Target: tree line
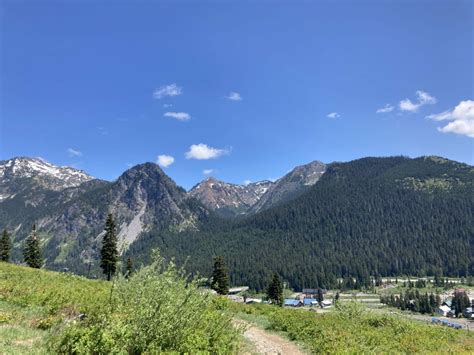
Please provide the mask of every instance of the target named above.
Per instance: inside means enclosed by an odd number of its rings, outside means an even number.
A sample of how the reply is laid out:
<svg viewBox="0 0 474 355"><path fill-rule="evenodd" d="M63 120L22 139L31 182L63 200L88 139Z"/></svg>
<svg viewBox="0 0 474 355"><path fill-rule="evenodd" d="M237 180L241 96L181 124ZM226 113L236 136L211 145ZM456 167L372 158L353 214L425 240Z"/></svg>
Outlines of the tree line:
<svg viewBox="0 0 474 355"><path fill-rule="evenodd" d="M373 278L408 275L416 276L467 277L474 275L474 254L473 199L472 167L452 162L440 163L430 159L408 159L403 157L383 158L368 158L348 163L332 164L318 182L303 195L295 200L257 214L230 222L199 226L199 231L172 232L152 230L144 234L130 246L126 253L139 262L149 263L149 250L158 247L166 258L174 258L180 264L186 263L189 271L208 275L212 269L212 256L223 255L230 266L230 278L232 284L243 284L260 291L265 289L272 273L277 272L292 289L313 288L337 288L342 278L346 289L370 287Z"/></svg>

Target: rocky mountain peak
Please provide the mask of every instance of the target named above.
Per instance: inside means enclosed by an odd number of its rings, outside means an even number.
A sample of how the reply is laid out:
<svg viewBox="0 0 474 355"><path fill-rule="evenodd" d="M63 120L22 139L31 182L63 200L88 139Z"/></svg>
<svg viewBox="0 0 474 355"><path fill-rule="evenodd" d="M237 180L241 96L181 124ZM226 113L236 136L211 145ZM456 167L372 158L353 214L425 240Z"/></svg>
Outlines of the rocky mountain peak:
<svg viewBox="0 0 474 355"><path fill-rule="evenodd" d="M268 181L257 182L244 185L228 183L219 180L213 177L208 177L192 188L188 194L197 199L208 208L215 211L222 216L232 216L237 214L244 213L247 209L258 201L268 189L272 182Z"/></svg>
<svg viewBox="0 0 474 355"><path fill-rule="evenodd" d="M271 185L266 193L253 205L249 211L251 213L255 213L269 208L286 201L293 199L306 191L306 189L315 184L326 170L326 165L319 161L314 161L307 164L295 167L294 169Z"/></svg>
<svg viewBox="0 0 474 355"><path fill-rule="evenodd" d="M80 170L69 167L60 167L50 163L41 158L16 157L8 160L0 161L0 182L17 178L34 178L43 179L46 186L53 190L61 190L65 188L78 186L83 183L94 178Z"/></svg>
<svg viewBox="0 0 474 355"><path fill-rule="evenodd" d="M17 157L7 160L0 161L0 201L4 201L12 198L17 195L23 195L28 198L32 205L36 205L39 200L43 197L40 193L24 195L25 191L33 192L30 187L34 186L36 190L40 189L46 191L62 191L68 188L77 187L86 182L94 180L94 178L80 170L69 167L60 167L50 163L40 158Z"/></svg>

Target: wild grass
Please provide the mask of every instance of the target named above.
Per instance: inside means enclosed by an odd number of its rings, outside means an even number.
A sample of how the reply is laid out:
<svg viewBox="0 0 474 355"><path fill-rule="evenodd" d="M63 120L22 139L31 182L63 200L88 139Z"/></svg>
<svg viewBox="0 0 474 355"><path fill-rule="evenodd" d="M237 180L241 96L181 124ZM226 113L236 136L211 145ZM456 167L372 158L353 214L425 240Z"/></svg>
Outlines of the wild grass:
<svg viewBox="0 0 474 355"><path fill-rule="evenodd" d="M0 353L5 354L46 354L47 352L45 344L45 340L49 333L49 329L45 325L49 317L41 307L30 307L26 308L21 306L11 304L4 301L0 301Z"/></svg>
<svg viewBox="0 0 474 355"><path fill-rule="evenodd" d="M465 332L444 327L434 326L411 321L394 315L382 315L370 312L355 302L345 302L339 304L335 311L322 314L316 314L303 309L287 309L265 305L243 305L235 306L240 312L249 314L249 319L254 318L259 319L260 324L264 324L263 317L267 320L267 329L285 333L289 339L302 343L310 353L394 353L459 352L470 353L474 352L474 335Z"/></svg>
<svg viewBox="0 0 474 355"><path fill-rule="evenodd" d="M128 279L120 277L115 281L107 301L90 313L84 321L77 321L62 327L51 341L51 348L58 353L129 353L133 354L170 352L187 353L209 352L214 353L230 353L236 351L239 345L240 333L232 324L233 314L228 311L228 301L205 292L198 287L200 280L194 279L189 280L181 269L177 269L172 263L166 264L158 255L151 265L143 268Z"/></svg>
<svg viewBox="0 0 474 355"><path fill-rule="evenodd" d="M19 306L39 306L44 308L49 314L54 315L61 313L67 316L73 316L82 313L88 312L107 297L110 287L105 281L97 280L91 280L68 273L61 273L44 270L39 270L7 263L0 262L0 299Z"/></svg>
<svg viewBox="0 0 474 355"><path fill-rule="evenodd" d="M199 280L189 278L172 264L165 264L159 256L153 264L140 270L128 279L120 276L112 283L84 278L66 274L32 269L0 262L0 353L22 354L65 353L152 353L167 352L190 353L228 353L238 351L241 332L232 325L233 314L229 310L229 301L214 296L198 288Z"/></svg>

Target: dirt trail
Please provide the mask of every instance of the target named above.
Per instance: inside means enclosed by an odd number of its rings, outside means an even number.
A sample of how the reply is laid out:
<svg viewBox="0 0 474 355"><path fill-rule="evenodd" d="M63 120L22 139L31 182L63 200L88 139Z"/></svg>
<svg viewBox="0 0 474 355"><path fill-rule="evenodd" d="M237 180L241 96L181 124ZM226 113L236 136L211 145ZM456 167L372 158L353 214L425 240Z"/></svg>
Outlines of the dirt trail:
<svg viewBox="0 0 474 355"><path fill-rule="evenodd" d="M256 353L259 354L272 355L276 354L287 355L300 355L304 354L294 343L275 334L272 334L262 329L245 322L247 329L243 335L255 348Z"/></svg>

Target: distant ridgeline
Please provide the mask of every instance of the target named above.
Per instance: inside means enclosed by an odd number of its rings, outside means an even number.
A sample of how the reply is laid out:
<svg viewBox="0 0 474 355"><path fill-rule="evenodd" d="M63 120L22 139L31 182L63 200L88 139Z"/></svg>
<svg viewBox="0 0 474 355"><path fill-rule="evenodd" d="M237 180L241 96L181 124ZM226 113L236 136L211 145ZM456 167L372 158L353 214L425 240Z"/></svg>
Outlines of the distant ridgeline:
<svg viewBox="0 0 474 355"><path fill-rule="evenodd" d="M129 247L127 254L139 262L148 263L151 248L160 248L164 257L175 257L178 263L183 263L189 257L186 266L189 271L210 275L213 256L224 255L230 270L232 284L244 284L259 290L266 287L272 273L276 272L295 289L306 287L333 287L341 277L354 277L362 284L368 284L371 276L427 275L465 276L474 274L474 225L473 221L474 193L474 170L471 166L436 157L424 157L413 159L402 157L366 158L346 163L332 163L315 185L297 199L240 220L221 222L210 219L196 230L181 232L152 231L145 233Z"/></svg>
<svg viewBox="0 0 474 355"><path fill-rule="evenodd" d="M116 221L120 243L136 265L149 262L152 248L159 248L166 258L175 258L180 265L189 257L186 268L190 272L210 275L213 256L223 255L230 270L232 284L249 286L260 290L266 287L272 273L276 272L294 289L335 286L338 278L357 279L360 284L367 284L371 276L426 275L463 276L474 275L473 218L474 196L474 167L437 157L409 158L404 157L367 158L345 163L324 164L317 161L297 167L275 182L264 181L243 186L207 179L188 192L181 188L154 163L145 163L130 168L113 182L99 180L75 169L55 166L40 159L20 157L0 162L0 229L6 228L11 232L13 245L12 260L21 263L24 242L34 223L37 227L47 268L58 270L66 269L89 276L100 275L98 268L99 251L107 213L112 212Z"/></svg>

